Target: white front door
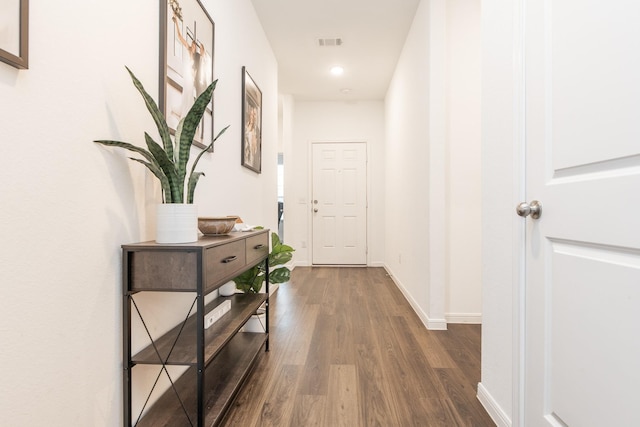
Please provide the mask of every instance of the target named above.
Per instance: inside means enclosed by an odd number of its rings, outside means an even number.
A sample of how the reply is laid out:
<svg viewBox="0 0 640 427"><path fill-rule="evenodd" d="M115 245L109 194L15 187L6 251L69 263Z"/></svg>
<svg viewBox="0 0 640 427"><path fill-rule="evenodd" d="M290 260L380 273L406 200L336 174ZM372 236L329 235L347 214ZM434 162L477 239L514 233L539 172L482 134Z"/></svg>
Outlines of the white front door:
<svg viewBox="0 0 640 427"><path fill-rule="evenodd" d="M620 427L640 426L640 168L640 1L537 0L525 2L525 64L527 175L527 201L538 200L543 204L540 219L526 218L525 419L527 426Z"/></svg>
<svg viewBox="0 0 640 427"><path fill-rule="evenodd" d="M364 265L367 261L367 221L366 216L367 202L366 175L366 143L314 143L312 153L313 158L312 181L312 225L313 241L312 263L316 265L324 264L331 265Z"/></svg>

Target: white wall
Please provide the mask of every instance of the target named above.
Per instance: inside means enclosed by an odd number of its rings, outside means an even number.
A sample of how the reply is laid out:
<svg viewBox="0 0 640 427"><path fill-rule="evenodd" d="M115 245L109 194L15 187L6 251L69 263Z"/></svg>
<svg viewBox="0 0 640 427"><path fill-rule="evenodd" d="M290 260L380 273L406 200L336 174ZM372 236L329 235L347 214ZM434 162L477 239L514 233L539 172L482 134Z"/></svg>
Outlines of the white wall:
<svg viewBox="0 0 640 427"><path fill-rule="evenodd" d="M250 0L220 2L212 0L203 0L216 25L216 45L215 72L219 82L214 103L216 125L220 127L230 124L230 128L216 148L211 167L202 180L210 180L212 185L198 189L203 193L207 192L205 197L197 199L205 214L238 214L249 224L259 224L277 231L277 165L278 143L278 110L277 63ZM262 92L263 102L262 133L262 173L258 174L246 168L237 166L241 164L241 66L245 66Z"/></svg>
<svg viewBox="0 0 640 427"><path fill-rule="evenodd" d="M482 0L458 0L423 0L420 5L386 97L386 202L388 219L395 218L400 223L413 225L410 233L399 233L392 221L387 221L385 261L394 278L428 327L434 319L434 290L438 291L431 269L440 267L432 255L441 255L432 231L445 228L447 321L474 321L477 315L482 314L482 379L477 394L498 425L510 425L513 411L512 400L513 339L512 288L519 274L513 242L517 240L519 231L516 217L512 214L519 192L517 181L519 152L515 144L517 124L513 109L514 90L513 25L514 4L507 0ZM433 200L439 205L442 190L446 192L446 209L444 218L434 222ZM445 180L441 183L433 180L434 168L438 171L442 155L446 161ZM437 144L443 137L446 142L444 152ZM441 120L444 116L445 134L442 138ZM446 17L443 40L442 16ZM478 302L482 293L482 307Z"/></svg>
<svg viewBox="0 0 640 427"><path fill-rule="evenodd" d="M481 311L480 132L480 0L425 0L420 4L386 97L386 194L387 218L398 218L399 223L411 225L411 233L399 233L390 222L386 232L386 264L394 278L426 325L433 329L446 327L444 316L451 322L480 322Z"/></svg>
<svg viewBox="0 0 640 427"><path fill-rule="evenodd" d="M446 316L448 322L481 322L481 207L482 203L481 170L481 55L480 0L447 0L447 7L447 147L448 167L447 174L448 246Z"/></svg>
<svg viewBox="0 0 640 427"><path fill-rule="evenodd" d="M121 344L121 244L153 238L152 205L159 200L158 187L142 166L128 160L125 153L93 144L93 139L110 138L141 143L145 129L153 132L154 126L124 68L125 63L135 72L153 96L158 94L158 0L94 2L71 0L64 2L32 2L30 17L30 70L20 71L0 62L0 142L4 159L0 174L3 204L0 220L0 342L0 364L4 386L0 387L0 411L3 425L20 426L116 426L122 423ZM196 198L201 213L239 214L252 222L275 226L277 111L277 66L249 0L220 3L206 2L216 23L215 70L221 82L216 93L216 129L231 123L232 128L221 140L213 155L206 155L201 163L206 175L199 183ZM247 65L264 93L263 174L259 176L240 166L240 66Z"/></svg>
<svg viewBox="0 0 640 427"><path fill-rule="evenodd" d="M310 168L310 144L314 142L366 142L368 154L368 242L368 265L382 265L384 254L384 235L379 231L384 229L384 155L383 151L384 129L384 107L382 101L330 102L297 101L288 107L292 109L292 132L290 149L285 151L285 237L288 243L296 249L294 261L296 265L311 265Z"/></svg>
<svg viewBox="0 0 640 427"><path fill-rule="evenodd" d="M423 1L418 7L411 30L407 38L385 100L386 139L385 158L386 179L385 184L387 224L386 228L385 261L388 269L425 323L429 321L429 275L425 268L429 263L428 252L429 232L429 177L428 173L429 155L430 108L429 103L430 86L429 35L429 2Z"/></svg>

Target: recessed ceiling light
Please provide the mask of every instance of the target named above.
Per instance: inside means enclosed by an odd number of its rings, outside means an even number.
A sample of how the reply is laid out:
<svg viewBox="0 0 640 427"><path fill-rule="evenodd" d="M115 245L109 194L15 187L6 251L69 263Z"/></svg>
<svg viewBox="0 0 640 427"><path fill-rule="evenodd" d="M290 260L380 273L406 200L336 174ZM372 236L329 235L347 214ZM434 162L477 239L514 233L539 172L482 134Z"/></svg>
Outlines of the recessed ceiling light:
<svg viewBox="0 0 640 427"><path fill-rule="evenodd" d="M344 88L340 90L341 93L345 95L347 95L351 93L352 89L348 88Z"/></svg>
<svg viewBox="0 0 640 427"><path fill-rule="evenodd" d="M337 76L343 75L344 71L343 67L339 66L333 66L330 71L332 75Z"/></svg>

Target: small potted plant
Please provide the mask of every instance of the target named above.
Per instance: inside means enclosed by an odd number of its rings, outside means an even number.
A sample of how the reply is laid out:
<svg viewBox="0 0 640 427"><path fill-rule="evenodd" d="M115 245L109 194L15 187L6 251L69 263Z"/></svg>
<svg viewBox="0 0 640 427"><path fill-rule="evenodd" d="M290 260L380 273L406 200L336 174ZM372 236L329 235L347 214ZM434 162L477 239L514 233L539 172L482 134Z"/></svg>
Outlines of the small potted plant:
<svg viewBox="0 0 640 427"><path fill-rule="evenodd" d="M193 162L187 179L187 167L196 130L206 109L212 98L217 82L213 82L199 95L186 115L180 120L175 133L175 144L164 116L153 99L146 91L141 83L129 68L127 68L134 85L141 95L155 123L163 145L159 144L145 131L145 140L147 149L125 142L110 140L99 140L93 141L106 146L120 147L138 154L143 158L129 158L146 166L160 181L163 193L163 203L158 205L157 214L157 228L156 241L160 243L185 243L198 240L197 210L193 203L194 192L199 179L204 174L195 170L196 166L204 153L212 148L218 138L227 130L228 126L221 130L209 145L200 152ZM176 223L181 219L185 221L184 226Z"/></svg>
<svg viewBox="0 0 640 427"><path fill-rule="evenodd" d="M283 265L291 260L295 250L290 246L283 244L276 233L271 233L272 249L268 256L269 276L269 284L277 284L286 282L290 280L290 269ZM266 268L265 263L260 263L233 279L237 289L245 293L258 293L262 290L266 276ZM263 332L265 328L263 320L264 316L264 309L259 309L257 313L249 320L245 326L245 331L250 332Z"/></svg>

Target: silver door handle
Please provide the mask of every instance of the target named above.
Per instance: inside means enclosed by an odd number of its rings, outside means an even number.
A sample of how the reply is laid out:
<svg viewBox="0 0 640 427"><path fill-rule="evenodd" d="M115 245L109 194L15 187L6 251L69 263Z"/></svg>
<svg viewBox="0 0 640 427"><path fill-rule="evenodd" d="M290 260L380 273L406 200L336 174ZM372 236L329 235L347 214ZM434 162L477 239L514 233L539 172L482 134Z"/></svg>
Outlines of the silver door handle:
<svg viewBox="0 0 640 427"><path fill-rule="evenodd" d="M517 214L522 217L526 217L530 215L532 219L536 219L540 218L542 209L542 205L538 200L533 200L530 204L523 202L517 205L516 210Z"/></svg>

